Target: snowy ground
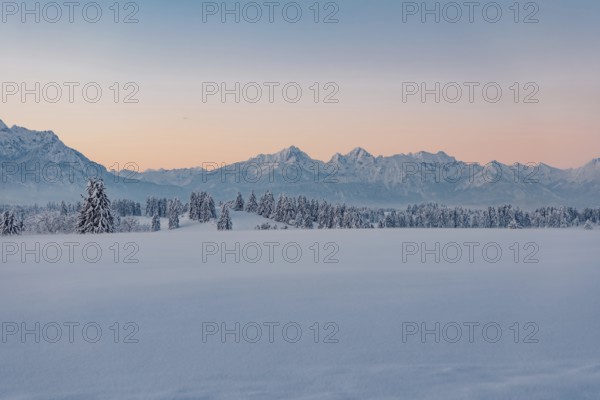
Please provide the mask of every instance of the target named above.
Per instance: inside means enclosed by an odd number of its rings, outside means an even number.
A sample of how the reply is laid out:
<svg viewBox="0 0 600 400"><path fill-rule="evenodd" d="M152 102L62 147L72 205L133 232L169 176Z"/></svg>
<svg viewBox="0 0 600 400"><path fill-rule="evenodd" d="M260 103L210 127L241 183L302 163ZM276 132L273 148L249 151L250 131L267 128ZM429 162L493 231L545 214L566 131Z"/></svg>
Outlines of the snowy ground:
<svg viewBox="0 0 600 400"><path fill-rule="evenodd" d="M261 218L234 213L235 232L217 232L213 226L183 222L180 231L94 236L23 237L3 239L0 269L0 318L2 330L0 349L0 399L478 399L598 399L600 391L600 290L600 230L493 230L251 231ZM434 251L438 241L440 250L440 263L429 253L424 264L421 259L423 244ZM423 323L434 332L423 337L408 332ZM492 264L496 249L502 249L502 259ZM463 251L463 257L453 264L457 246ZM466 244L473 242L473 263ZM221 338L222 327L233 331ZM436 322L441 323L436 344ZM236 344L236 322L241 325ZM457 326L461 327L462 337L456 338ZM257 338L257 326L262 328L262 337Z"/></svg>

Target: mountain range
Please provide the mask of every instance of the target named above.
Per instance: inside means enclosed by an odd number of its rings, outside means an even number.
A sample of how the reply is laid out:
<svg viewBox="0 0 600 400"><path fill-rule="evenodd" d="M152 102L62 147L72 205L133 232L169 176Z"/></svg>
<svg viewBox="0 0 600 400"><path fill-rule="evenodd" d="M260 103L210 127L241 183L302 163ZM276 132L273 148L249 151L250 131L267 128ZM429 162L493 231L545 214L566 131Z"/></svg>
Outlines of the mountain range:
<svg viewBox="0 0 600 400"><path fill-rule="evenodd" d="M66 146L53 131L34 131L18 126L8 127L0 120L0 204L43 204L49 201L77 201L84 191L88 176L103 176L111 199L124 198L143 202L148 196L189 198L191 191L208 191L218 200L234 199L238 191L246 195L253 189L258 196L270 189L274 194L304 195L309 197L356 205L403 206L414 203L431 202L475 207L504 204L512 204L527 208L551 205L565 205L579 207L600 207L600 157L581 167L573 169L558 169L545 164L531 165L507 165L497 162L481 165L461 161L443 152L435 153L422 152L389 156L374 156L362 148L357 148L347 154L336 154L327 162L314 159L294 145L275 154L262 154L245 161L227 165L205 162L195 168L166 170L149 170L141 173L132 171L109 171L105 166L94 162L78 151Z"/></svg>

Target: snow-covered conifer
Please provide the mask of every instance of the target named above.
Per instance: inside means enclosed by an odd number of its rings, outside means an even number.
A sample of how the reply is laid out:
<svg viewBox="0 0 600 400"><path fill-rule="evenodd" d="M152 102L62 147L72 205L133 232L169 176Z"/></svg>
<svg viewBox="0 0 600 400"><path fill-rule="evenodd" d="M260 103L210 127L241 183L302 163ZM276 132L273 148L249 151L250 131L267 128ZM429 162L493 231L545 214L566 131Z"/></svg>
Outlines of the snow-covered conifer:
<svg viewBox="0 0 600 400"><path fill-rule="evenodd" d="M229 207L226 206L228 205L224 205L222 209L221 215L217 225L218 230L232 230L233 226L229 213Z"/></svg>
<svg viewBox="0 0 600 400"><path fill-rule="evenodd" d="M189 210L189 216L190 220L199 220L200 208L199 198L199 194L195 192L192 192L190 197Z"/></svg>
<svg viewBox="0 0 600 400"><path fill-rule="evenodd" d="M88 183L87 194L78 217L76 229L77 233L86 234L112 233L115 229L115 222L110 201L105 192L104 182L99 178L91 178Z"/></svg>
<svg viewBox="0 0 600 400"><path fill-rule="evenodd" d="M60 210L61 215L66 216L68 213L68 211L66 203L63 200L61 203L61 212Z"/></svg>
<svg viewBox="0 0 600 400"><path fill-rule="evenodd" d="M584 229L587 230L593 230L593 226L591 221L588 219L584 225Z"/></svg>
<svg viewBox="0 0 600 400"><path fill-rule="evenodd" d="M513 220L509 222L508 227L510 229L521 229L521 227L515 219L513 219Z"/></svg>
<svg viewBox="0 0 600 400"><path fill-rule="evenodd" d="M18 222L15 216L14 212L5 211L0 217L0 235L4 236L19 235L22 230L22 223Z"/></svg>
<svg viewBox="0 0 600 400"><path fill-rule="evenodd" d="M303 226L301 226L305 229L313 229L313 221L311 216L307 213L304 215Z"/></svg>
<svg viewBox="0 0 600 400"><path fill-rule="evenodd" d="M285 220L285 204L287 200L287 198L284 194L280 194L274 211L272 216L275 221L280 222L284 222Z"/></svg>
<svg viewBox="0 0 600 400"><path fill-rule="evenodd" d="M235 211L243 211L244 209L244 201L241 193L238 192L238 194L234 204L233 209Z"/></svg>
<svg viewBox="0 0 600 400"><path fill-rule="evenodd" d="M160 217L157 215L159 214L155 214L152 218L151 231L154 232L160 231L161 229Z"/></svg>
<svg viewBox="0 0 600 400"><path fill-rule="evenodd" d="M261 198L259 204L257 213L262 216L266 218L272 218L274 214L275 210L275 201L273 196L271 192L267 191Z"/></svg>
<svg viewBox="0 0 600 400"><path fill-rule="evenodd" d="M209 222L212 218L216 218L215 204L213 198L209 195L204 192L201 196L202 200L203 199L202 203L200 207L199 221L202 223Z"/></svg>
<svg viewBox="0 0 600 400"><path fill-rule="evenodd" d="M207 194L207 198L209 199L209 207L211 218L217 218L217 216L215 204L213 197Z"/></svg>
<svg viewBox="0 0 600 400"><path fill-rule="evenodd" d="M169 230L178 229L179 227L179 215L181 211L182 206L180 200L177 198L169 201L168 208Z"/></svg>
<svg viewBox="0 0 600 400"><path fill-rule="evenodd" d="M258 209L258 205L254 191L252 191L247 202L246 207L246 211L249 213L256 213Z"/></svg>

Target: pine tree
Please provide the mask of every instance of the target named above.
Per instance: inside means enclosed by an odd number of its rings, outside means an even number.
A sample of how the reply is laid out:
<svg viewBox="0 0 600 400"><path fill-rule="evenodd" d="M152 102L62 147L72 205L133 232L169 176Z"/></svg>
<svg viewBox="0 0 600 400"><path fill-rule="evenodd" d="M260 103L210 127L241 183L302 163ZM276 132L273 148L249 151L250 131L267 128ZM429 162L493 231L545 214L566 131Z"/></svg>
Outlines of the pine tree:
<svg viewBox="0 0 600 400"><path fill-rule="evenodd" d="M273 219L278 222L284 222L285 220L285 204L287 200L287 198L284 194L280 194L280 195L278 199L277 204L273 213Z"/></svg>
<svg viewBox="0 0 600 400"><path fill-rule="evenodd" d="M305 229L313 229L313 221L311 216L307 213L304 216L303 226L301 226Z"/></svg>
<svg viewBox="0 0 600 400"><path fill-rule="evenodd" d="M168 217L168 200L165 198L161 199L160 198L158 204L159 206L159 215L163 217Z"/></svg>
<svg viewBox="0 0 600 400"><path fill-rule="evenodd" d="M190 198L189 209L189 216L190 220L199 220L200 210L200 205L201 205L199 201L200 197L198 193L194 192L193 191Z"/></svg>
<svg viewBox="0 0 600 400"><path fill-rule="evenodd" d="M266 200L265 215L263 215L267 218L272 218L275 211L275 200L273 195L269 190L266 195Z"/></svg>
<svg viewBox="0 0 600 400"><path fill-rule="evenodd" d="M61 215L64 216L68 215L68 211L67 206L63 200L61 203Z"/></svg>
<svg viewBox="0 0 600 400"><path fill-rule="evenodd" d="M246 207L246 211L249 213L257 213L258 207L258 205L254 191L252 191L249 197Z"/></svg>
<svg viewBox="0 0 600 400"><path fill-rule="evenodd" d="M261 198L260 202L258 207L257 214L262 216L266 218L273 218L275 211L275 201L273 196L271 192L267 191Z"/></svg>
<svg viewBox="0 0 600 400"><path fill-rule="evenodd" d="M218 230L232 230L233 225L229 214L229 210L227 206L225 204L222 209L221 216L218 222L217 226Z"/></svg>
<svg viewBox="0 0 600 400"><path fill-rule="evenodd" d="M178 229L179 227L179 214L181 210L181 204L180 199L176 198L169 201L168 208L169 230Z"/></svg>
<svg viewBox="0 0 600 400"><path fill-rule="evenodd" d="M310 210L313 221L313 222L317 222L318 220L319 213L320 209L321 206L319 202L313 199L314 200L311 200Z"/></svg>
<svg viewBox="0 0 600 400"><path fill-rule="evenodd" d="M258 204L257 213L257 214L263 217L266 209L266 199L267 195L266 193L262 195Z"/></svg>
<svg viewBox="0 0 600 400"><path fill-rule="evenodd" d="M203 199L200 209L199 220L201 223L205 223L209 221L213 218L216 218L215 204L213 198L209 195L203 192L203 197L201 193L201 196Z"/></svg>
<svg viewBox="0 0 600 400"><path fill-rule="evenodd" d="M329 221L330 207L328 203L324 201L319 207L318 224L318 229L328 229L329 227Z"/></svg>
<svg viewBox="0 0 600 400"><path fill-rule="evenodd" d="M113 233L115 229L115 223L110 201L105 192L104 182L99 178L91 178L88 183L87 190L88 195L85 199L78 217L76 229L77 233L84 234L93 233L91 234L109 233Z"/></svg>
<svg viewBox="0 0 600 400"><path fill-rule="evenodd" d="M155 214L152 218L152 220L151 231L154 232L160 231L161 229L160 216L159 218L158 214Z"/></svg>
<svg viewBox="0 0 600 400"><path fill-rule="evenodd" d="M343 220L346 206L344 205L336 205L333 210L333 219L331 228L335 229L342 228L343 226Z"/></svg>
<svg viewBox="0 0 600 400"><path fill-rule="evenodd" d="M508 228L511 229L521 229L521 227L514 218L508 225Z"/></svg>
<svg viewBox="0 0 600 400"><path fill-rule="evenodd" d="M591 221L588 219L584 225L584 229L587 230L593 230L593 227Z"/></svg>
<svg viewBox="0 0 600 400"><path fill-rule="evenodd" d="M305 215L301 209L298 209L294 218L294 225L298 228L302 228L304 223L305 218L304 215Z"/></svg>
<svg viewBox="0 0 600 400"><path fill-rule="evenodd" d="M146 216L153 216L153 215L158 213L158 210L156 206L156 199L153 197L148 197L146 201Z"/></svg>
<svg viewBox="0 0 600 400"><path fill-rule="evenodd" d="M203 192L200 193L197 198L197 205L199 214L197 215L200 215L200 210L205 199L207 195L207 193L203 191Z"/></svg>
<svg viewBox="0 0 600 400"><path fill-rule="evenodd" d="M0 217L0 235L4 236L19 235L21 232L23 227L21 223L18 222L13 212L5 211Z"/></svg>
<svg viewBox="0 0 600 400"><path fill-rule="evenodd" d="M241 193L238 192L238 194L236 200L234 204L233 210L236 211L243 211L244 209L244 201Z"/></svg>
<svg viewBox="0 0 600 400"><path fill-rule="evenodd" d="M207 198L209 199L209 207L211 218L212 218L216 219L217 217L216 209L214 200L211 196L207 194Z"/></svg>
<svg viewBox="0 0 600 400"><path fill-rule="evenodd" d="M287 224L291 224L293 223L296 216L297 203L295 198L289 198L289 197L285 199L284 204L284 210L283 221Z"/></svg>

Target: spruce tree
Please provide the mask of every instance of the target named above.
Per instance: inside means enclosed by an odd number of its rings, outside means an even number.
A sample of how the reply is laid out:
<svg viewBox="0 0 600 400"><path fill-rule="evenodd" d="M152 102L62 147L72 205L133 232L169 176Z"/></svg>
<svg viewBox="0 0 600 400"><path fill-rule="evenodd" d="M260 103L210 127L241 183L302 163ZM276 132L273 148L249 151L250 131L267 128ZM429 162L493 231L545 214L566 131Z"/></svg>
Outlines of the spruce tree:
<svg viewBox="0 0 600 400"><path fill-rule="evenodd" d="M0 235L4 236L19 235L22 230L22 223L18 222L13 212L5 211L0 217Z"/></svg>
<svg viewBox="0 0 600 400"><path fill-rule="evenodd" d="M90 234L113 233L115 230L115 223L110 201L105 192L104 182L99 178L91 178L88 183L87 190L87 198L83 198L85 199L78 217L76 229L77 233L84 234Z"/></svg>
<svg viewBox="0 0 600 400"><path fill-rule="evenodd" d="M298 209L295 216L293 220L296 227L299 228L303 227L304 222L305 218L304 215L305 215L301 209Z"/></svg>
<svg viewBox="0 0 600 400"><path fill-rule="evenodd" d="M192 220L199 220L200 208L199 198L199 194L195 192L192 192L190 199L189 208L189 218Z"/></svg>
<svg viewBox="0 0 600 400"><path fill-rule="evenodd" d="M158 212L156 205L156 199L153 197L148 197L146 201L146 216L152 216Z"/></svg>
<svg viewBox="0 0 600 400"><path fill-rule="evenodd" d="M273 213L273 219L278 222L285 222L285 204L287 200L287 198L284 194L280 194L279 198L278 199L276 207Z"/></svg>
<svg viewBox="0 0 600 400"><path fill-rule="evenodd" d="M181 208L181 204L179 198L174 199L169 201L168 208L169 230L178 229L179 227L179 215Z"/></svg>
<svg viewBox="0 0 600 400"><path fill-rule="evenodd" d="M168 200L165 198L161 198L163 199L159 199L159 203L158 201L160 213L159 215L162 217L168 217Z"/></svg>
<svg viewBox="0 0 600 400"><path fill-rule="evenodd" d="M510 229L521 229L521 227L514 218L512 221L510 221L507 227Z"/></svg>
<svg viewBox="0 0 600 400"><path fill-rule="evenodd" d="M66 203L63 200L61 203L61 210L60 212L62 216L64 216L68 215L68 211Z"/></svg>
<svg viewBox="0 0 600 400"><path fill-rule="evenodd" d="M313 229L313 221L310 215L308 213L304 215L303 228L305 229Z"/></svg>
<svg viewBox="0 0 600 400"><path fill-rule="evenodd" d="M207 194L207 198L209 199L209 206L211 218L212 218L216 219L217 217L216 209L214 200L211 196Z"/></svg>
<svg viewBox="0 0 600 400"><path fill-rule="evenodd" d="M296 210L297 208L295 199L293 198L286 197L284 201L283 217L283 221L287 224L292 224L296 216Z"/></svg>
<svg viewBox="0 0 600 400"><path fill-rule="evenodd" d="M275 202L273 194L268 190L261 199L261 203L259 205L259 214L266 218L273 218L275 211Z"/></svg>
<svg viewBox="0 0 600 400"><path fill-rule="evenodd" d="M154 214L154 215L152 218L152 223L151 228L152 232L156 232L161 230L160 216L159 218L158 214Z"/></svg>
<svg viewBox="0 0 600 400"><path fill-rule="evenodd" d="M252 191L249 197L246 207L246 211L249 213L257 213L258 209L258 205L254 191Z"/></svg>
<svg viewBox="0 0 600 400"><path fill-rule="evenodd" d="M199 216L199 220L201 223L205 223L209 221L213 218L216 218L215 204L213 198L209 195L204 193L204 196L200 195L203 199L200 209Z"/></svg>
<svg viewBox="0 0 600 400"><path fill-rule="evenodd" d="M241 193L238 192L238 194L235 202L233 207L234 211L243 211L244 209L244 201Z"/></svg>
<svg viewBox="0 0 600 400"><path fill-rule="evenodd" d="M257 213L259 215L264 216L264 215L266 208L266 201L267 195L266 193L262 195L258 204Z"/></svg>
<svg viewBox="0 0 600 400"><path fill-rule="evenodd" d="M232 230L233 225L230 217L228 208L225 204L222 209L221 216L218 222L217 226L218 230Z"/></svg>

